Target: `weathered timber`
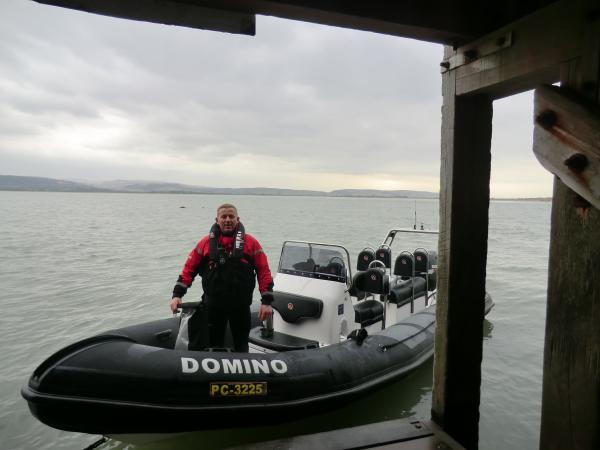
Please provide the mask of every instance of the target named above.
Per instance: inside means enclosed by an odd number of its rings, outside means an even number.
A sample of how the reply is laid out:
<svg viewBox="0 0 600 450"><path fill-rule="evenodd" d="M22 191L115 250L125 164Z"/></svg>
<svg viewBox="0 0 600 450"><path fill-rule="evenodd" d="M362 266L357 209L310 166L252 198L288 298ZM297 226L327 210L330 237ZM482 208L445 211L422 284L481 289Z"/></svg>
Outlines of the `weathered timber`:
<svg viewBox="0 0 600 450"><path fill-rule="evenodd" d="M560 178L562 182L597 208L600 209L600 110L595 104L575 95L565 88L550 86L543 86L535 90L533 151L540 163L549 171Z"/></svg>
<svg viewBox="0 0 600 450"><path fill-rule="evenodd" d="M442 139L438 294L432 409L432 419L463 446L474 450L478 445L478 433L485 285L487 250L492 118L492 100L488 95L456 96L456 70L443 74ZM446 47L446 56L452 55L452 49Z"/></svg>
<svg viewBox="0 0 600 450"><path fill-rule="evenodd" d="M496 99L530 90L539 84L556 82L560 76L560 66L566 61L580 56L583 35L581 23L591 11L582 4L582 0L562 0L541 9L532 14L492 32L468 44L458 48L448 56L448 60L457 55L465 54L472 55L468 62L456 68L456 95L486 93ZM512 34L511 45L503 47L499 45L498 51L486 54L485 49L494 43L501 44L508 34Z"/></svg>
<svg viewBox="0 0 600 450"><path fill-rule="evenodd" d="M247 13L217 8L213 8L182 1L130 0L34 0L40 3L75 9L102 15L134 20L163 24L240 34L255 35L255 15Z"/></svg>
<svg viewBox="0 0 600 450"><path fill-rule="evenodd" d="M551 224L551 231L543 381L540 449L557 450L561 449L580 450L592 450L600 447L600 210L585 204L559 179L555 177ZM577 90L595 102L600 102L598 96L600 56L600 14L589 16L584 28L585 35L582 59L569 62L563 71L563 84ZM589 5L598 7L597 2L590 1Z"/></svg>
<svg viewBox="0 0 600 450"><path fill-rule="evenodd" d="M527 14L555 0L496 0L492 2L471 2L444 0L390 2L385 0L358 1L354 0L338 1L310 0L35 0L40 2L119 17L165 23L161 16L168 16L171 24L208 29L200 19L197 25L187 23L187 14L194 14L203 8L211 15L213 11L231 12L264 15L399 36L451 45L460 45ZM177 11L178 23L171 20L173 10ZM155 19L146 19L132 15L144 14ZM109 3L110 11L106 10Z"/></svg>

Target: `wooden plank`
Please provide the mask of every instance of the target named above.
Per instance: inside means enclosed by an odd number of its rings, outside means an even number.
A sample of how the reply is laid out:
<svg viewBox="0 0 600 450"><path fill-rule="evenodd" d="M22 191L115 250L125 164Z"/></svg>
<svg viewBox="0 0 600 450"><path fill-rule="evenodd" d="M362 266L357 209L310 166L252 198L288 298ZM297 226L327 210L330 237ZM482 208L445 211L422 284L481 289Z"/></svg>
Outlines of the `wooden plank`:
<svg viewBox="0 0 600 450"><path fill-rule="evenodd" d="M589 450L600 448L600 325L600 214L599 209L586 207L560 179L555 178L552 212L544 362L540 448L552 450L566 449ZM598 103L600 52L600 20L597 16L585 26L585 43L582 60L574 61L563 71L563 84L577 90Z"/></svg>
<svg viewBox="0 0 600 450"><path fill-rule="evenodd" d="M475 449L478 444L478 430L487 248L492 117L492 98L486 95L456 96L456 71L448 71L443 78L442 135L438 293L432 408L432 419L466 448ZM453 51L446 48L446 57Z"/></svg>
<svg viewBox="0 0 600 450"><path fill-rule="evenodd" d="M576 96L564 87L544 86L536 89L534 106L534 140L533 151L540 163L574 191L600 210L600 111L594 103L584 101L582 96Z"/></svg>
<svg viewBox="0 0 600 450"><path fill-rule="evenodd" d="M233 11L249 14L259 14L393 35L456 46L469 41L529 13L554 0L495 0L491 2L468 2L441 0L391 2L387 0L353 1L293 0L36 0L44 3L59 5L92 12L126 18L135 18L132 14L151 14L155 16L154 20L137 18L162 23L167 23L163 17L156 17L156 13L173 7L182 12L180 20L199 7L211 10ZM112 4L108 13L106 4ZM206 28L203 24L198 28Z"/></svg>
<svg viewBox="0 0 600 450"><path fill-rule="evenodd" d="M581 0L562 0L544 8L509 25L501 28L473 42L458 48L450 57L464 53L479 54L478 48L500 39L508 33L512 33L513 40L511 45L497 52L478 58L471 58L471 62L456 68L456 95L479 93L486 93L496 99L535 88L540 83L550 84L559 80L561 64L580 56L583 36L583 25L590 12L590 8L583 6Z"/></svg>
<svg viewBox="0 0 600 450"><path fill-rule="evenodd" d="M284 449L302 450L325 449L356 449L360 448L410 450L464 450L464 448L433 423L426 421L411 421L404 419L397 419L388 421L311 434L307 434L263 442L245 444L239 447L234 447L230 449L261 450L279 450Z"/></svg>
<svg viewBox="0 0 600 450"><path fill-rule="evenodd" d="M251 15L259 14L393 35L442 43L465 42L484 32L480 28L495 17L488 17L486 22L480 18L481 12L474 7L460 12L453 4L440 0L432 3L412 2L409 6L405 3L392 3L386 0L373 0L369 2L346 1L342 2L298 0L89 0L34 0L41 3L50 4L116 17L179 25L219 31L234 31L208 27L202 19L213 17L212 11L220 11L223 16L227 17L227 13ZM208 14L198 16L196 12L205 10ZM195 20L189 20L187 16L196 16ZM527 5L523 9L527 10L533 5ZM172 11L177 11L175 18Z"/></svg>
<svg viewBox="0 0 600 450"><path fill-rule="evenodd" d="M255 18L254 14L207 7L174 0L101 0L34 0L40 3L74 9L114 17L171 25L240 34L255 35Z"/></svg>

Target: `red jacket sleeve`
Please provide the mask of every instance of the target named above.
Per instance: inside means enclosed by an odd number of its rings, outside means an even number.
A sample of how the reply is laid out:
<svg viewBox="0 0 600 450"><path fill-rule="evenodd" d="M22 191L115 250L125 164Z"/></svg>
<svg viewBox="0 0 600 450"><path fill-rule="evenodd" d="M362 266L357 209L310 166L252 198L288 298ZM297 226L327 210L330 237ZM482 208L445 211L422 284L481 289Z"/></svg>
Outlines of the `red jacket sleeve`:
<svg viewBox="0 0 600 450"><path fill-rule="evenodd" d="M246 235L247 252L253 259L253 263L256 269L259 290L261 294L268 291L272 291L273 287L273 280L266 255L258 241L252 236Z"/></svg>
<svg viewBox="0 0 600 450"><path fill-rule="evenodd" d="M208 241L208 237L203 237L198 243L194 249L189 254L173 290L173 297L183 297L187 291L187 290L192 284L197 273L198 268L202 262L204 257L204 251Z"/></svg>

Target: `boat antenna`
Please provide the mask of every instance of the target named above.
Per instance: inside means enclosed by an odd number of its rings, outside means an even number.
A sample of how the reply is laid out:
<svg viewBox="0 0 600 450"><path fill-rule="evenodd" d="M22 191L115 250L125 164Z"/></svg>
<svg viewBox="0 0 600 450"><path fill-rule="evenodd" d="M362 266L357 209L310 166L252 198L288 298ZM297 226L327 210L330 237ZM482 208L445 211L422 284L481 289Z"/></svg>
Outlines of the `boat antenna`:
<svg viewBox="0 0 600 450"><path fill-rule="evenodd" d="M415 199L414 206L414 222L413 229L416 230L417 228L417 212L416 205L417 203Z"/></svg>

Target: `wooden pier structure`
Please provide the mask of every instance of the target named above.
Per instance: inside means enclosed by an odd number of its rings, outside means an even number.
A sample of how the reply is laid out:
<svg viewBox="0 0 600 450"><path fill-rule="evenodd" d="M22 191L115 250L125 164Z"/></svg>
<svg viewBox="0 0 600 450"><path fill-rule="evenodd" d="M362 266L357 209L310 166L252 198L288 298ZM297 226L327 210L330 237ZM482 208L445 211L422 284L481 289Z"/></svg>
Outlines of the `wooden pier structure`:
<svg viewBox="0 0 600 450"><path fill-rule="evenodd" d="M129 19L254 35L256 14L368 31L444 44L444 57L440 64L443 93L441 159L439 263L439 287L431 421L467 449L477 449L482 352L483 304L486 270L493 100L536 89L533 150L543 166L555 174L552 206L540 448L562 450L594 450L600 448L600 120L597 105L600 101L600 0L586 0L390 1L272 0L36 0L44 3Z"/></svg>

